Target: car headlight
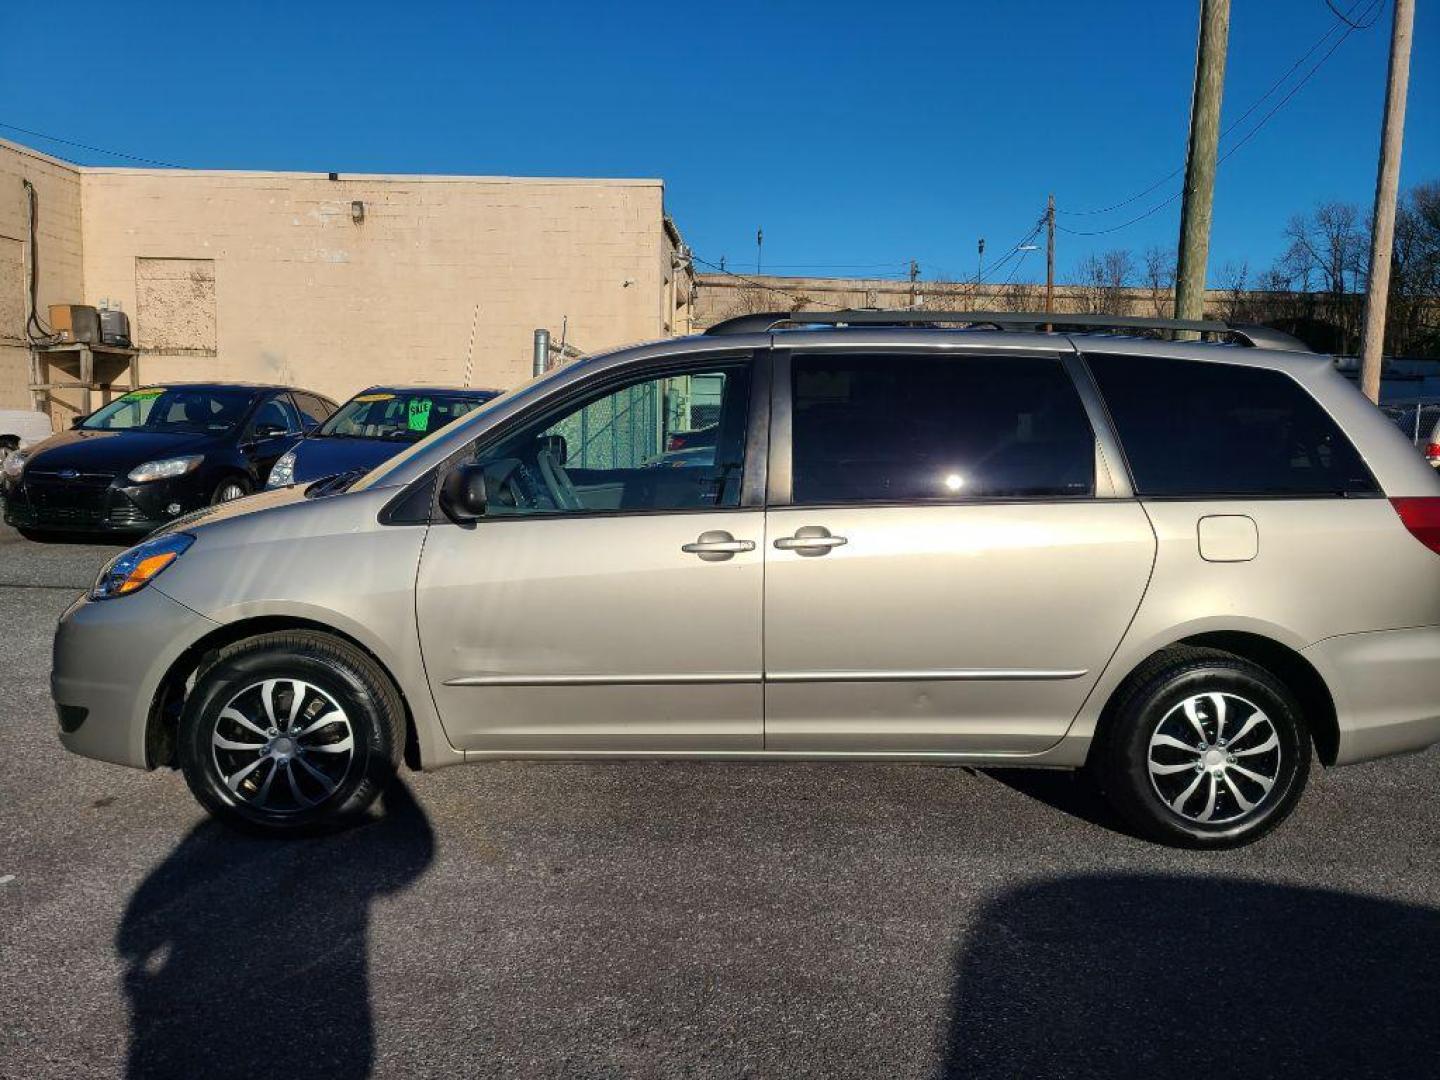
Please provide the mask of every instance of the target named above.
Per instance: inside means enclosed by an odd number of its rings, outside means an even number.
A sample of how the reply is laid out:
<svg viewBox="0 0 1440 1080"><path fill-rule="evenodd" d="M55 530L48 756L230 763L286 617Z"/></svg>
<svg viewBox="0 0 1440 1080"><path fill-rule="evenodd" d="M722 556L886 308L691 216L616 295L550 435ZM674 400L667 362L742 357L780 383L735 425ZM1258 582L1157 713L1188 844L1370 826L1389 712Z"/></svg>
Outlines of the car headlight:
<svg viewBox="0 0 1440 1080"><path fill-rule="evenodd" d="M267 481L267 488L276 488L291 485L294 481L294 468L296 460L296 451L292 449L284 454L277 460L272 468Z"/></svg>
<svg viewBox="0 0 1440 1080"><path fill-rule="evenodd" d="M91 600L103 600L128 595L141 589L166 569L194 543L194 536L182 533L171 533L144 542L120 554L102 569L90 593Z"/></svg>
<svg viewBox="0 0 1440 1080"><path fill-rule="evenodd" d="M22 474L29 455L26 450L17 450L4 459L3 472L6 477L13 480L18 480Z"/></svg>
<svg viewBox="0 0 1440 1080"><path fill-rule="evenodd" d="M176 477L187 474L197 468L203 462L203 455L192 455L145 462L128 473L128 480L137 483L141 483Z"/></svg>

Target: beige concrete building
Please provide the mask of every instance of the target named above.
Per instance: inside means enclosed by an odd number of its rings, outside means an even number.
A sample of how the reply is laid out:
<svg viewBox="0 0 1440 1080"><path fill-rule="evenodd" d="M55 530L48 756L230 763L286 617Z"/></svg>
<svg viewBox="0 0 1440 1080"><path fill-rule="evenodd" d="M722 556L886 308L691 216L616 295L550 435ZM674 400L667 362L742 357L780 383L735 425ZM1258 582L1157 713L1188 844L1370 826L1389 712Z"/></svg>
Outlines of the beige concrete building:
<svg viewBox="0 0 1440 1080"><path fill-rule="evenodd" d="M690 331L694 282L679 234L665 215L662 181L245 172L82 167L0 140L0 408L28 406L27 282L30 268L26 179L34 185L38 212L38 307L42 320L50 303L117 304L130 315L144 381L215 379L289 382L341 399L372 382L463 383L508 387L530 376L533 329L549 328L557 350L563 327L570 355Z"/></svg>

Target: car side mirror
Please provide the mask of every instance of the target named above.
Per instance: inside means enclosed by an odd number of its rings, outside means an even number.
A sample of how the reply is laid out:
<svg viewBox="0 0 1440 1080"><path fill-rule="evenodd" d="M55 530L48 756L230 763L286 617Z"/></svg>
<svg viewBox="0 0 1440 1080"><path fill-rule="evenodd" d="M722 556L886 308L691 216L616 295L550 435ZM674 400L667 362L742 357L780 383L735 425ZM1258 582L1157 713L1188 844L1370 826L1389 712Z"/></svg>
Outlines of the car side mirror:
<svg viewBox="0 0 1440 1080"><path fill-rule="evenodd" d="M449 472L443 480L439 496L440 507L447 517L458 524L470 524L484 516L488 499L486 473L484 466L474 463L467 463L459 466Z"/></svg>

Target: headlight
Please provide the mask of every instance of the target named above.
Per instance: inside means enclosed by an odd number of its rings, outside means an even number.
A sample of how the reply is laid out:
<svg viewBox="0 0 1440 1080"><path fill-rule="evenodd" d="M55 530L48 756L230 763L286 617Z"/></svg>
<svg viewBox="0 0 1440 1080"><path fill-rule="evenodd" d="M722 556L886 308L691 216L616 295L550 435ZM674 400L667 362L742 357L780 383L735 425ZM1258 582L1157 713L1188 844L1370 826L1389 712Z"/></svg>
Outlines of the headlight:
<svg viewBox="0 0 1440 1080"><path fill-rule="evenodd" d="M203 455L191 455L145 462L129 472L128 479L133 482L140 483L181 476L196 469L203 462Z"/></svg>
<svg viewBox="0 0 1440 1080"><path fill-rule="evenodd" d="M194 537L183 533L172 533L147 541L120 554L102 569L90 594L91 600L101 600L127 595L142 588L167 568L194 543Z"/></svg>
<svg viewBox="0 0 1440 1080"><path fill-rule="evenodd" d="M294 481L294 468L296 460L296 451L292 449L284 454L275 462L267 481L267 488L276 488L291 485Z"/></svg>
<svg viewBox="0 0 1440 1080"><path fill-rule="evenodd" d="M17 450L5 458L3 465L3 472L5 476L13 480L18 480L22 474L29 455L26 450Z"/></svg>

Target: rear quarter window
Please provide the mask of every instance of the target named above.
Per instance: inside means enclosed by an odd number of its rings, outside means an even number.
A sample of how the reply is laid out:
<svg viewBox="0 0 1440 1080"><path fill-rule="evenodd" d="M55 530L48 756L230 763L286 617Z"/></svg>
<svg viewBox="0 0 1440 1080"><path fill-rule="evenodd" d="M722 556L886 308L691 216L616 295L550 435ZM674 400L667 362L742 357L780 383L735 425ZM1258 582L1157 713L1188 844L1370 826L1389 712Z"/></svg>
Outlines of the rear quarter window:
<svg viewBox="0 0 1440 1080"><path fill-rule="evenodd" d="M1298 382L1282 372L1232 364L1147 356L1086 353L1086 359L1114 421L1140 496L1166 497L1331 497L1378 494L1378 486L1351 442L1325 410Z"/></svg>

